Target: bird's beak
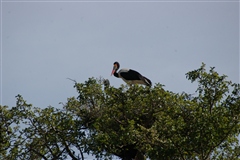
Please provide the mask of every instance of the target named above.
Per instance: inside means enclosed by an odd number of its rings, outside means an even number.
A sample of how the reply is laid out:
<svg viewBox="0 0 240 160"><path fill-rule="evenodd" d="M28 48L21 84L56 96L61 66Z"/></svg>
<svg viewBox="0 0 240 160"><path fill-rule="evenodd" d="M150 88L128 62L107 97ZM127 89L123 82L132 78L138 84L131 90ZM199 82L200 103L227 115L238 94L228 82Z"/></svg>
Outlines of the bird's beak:
<svg viewBox="0 0 240 160"><path fill-rule="evenodd" d="M116 70L117 66L114 65L113 68L111 75L112 76Z"/></svg>

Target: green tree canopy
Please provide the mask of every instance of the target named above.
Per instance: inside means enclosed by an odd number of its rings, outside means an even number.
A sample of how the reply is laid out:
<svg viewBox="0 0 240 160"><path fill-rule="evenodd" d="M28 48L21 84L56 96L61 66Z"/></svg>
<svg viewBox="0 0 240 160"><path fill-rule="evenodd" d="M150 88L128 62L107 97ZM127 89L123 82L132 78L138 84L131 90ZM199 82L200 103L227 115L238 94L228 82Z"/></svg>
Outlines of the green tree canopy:
<svg viewBox="0 0 240 160"><path fill-rule="evenodd" d="M183 160L198 159L202 160L215 159L240 159L240 150L238 137L240 132L239 120L240 110L240 85L227 80L227 76L218 74L212 67L209 71L205 71L205 66L204 64L199 68L186 74L186 78L192 82L198 84L195 94L179 93L174 93L164 89L163 85L157 84L151 88L136 85L130 86L123 85L118 88L111 86L103 86L102 79L90 78L82 84L76 82L74 86L78 93L78 97L72 97L64 104L62 109L51 107L41 109L28 104L19 94L17 97L17 102L15 107L9 108L5 106L1 106L0 118L1 132L0 159L63 159L70 158L76 160L84 160L84 154L92 154L101 159L111 159L113 155L117 156L123 160L143 160L147 158L152 160L179 159Z"/></svg>

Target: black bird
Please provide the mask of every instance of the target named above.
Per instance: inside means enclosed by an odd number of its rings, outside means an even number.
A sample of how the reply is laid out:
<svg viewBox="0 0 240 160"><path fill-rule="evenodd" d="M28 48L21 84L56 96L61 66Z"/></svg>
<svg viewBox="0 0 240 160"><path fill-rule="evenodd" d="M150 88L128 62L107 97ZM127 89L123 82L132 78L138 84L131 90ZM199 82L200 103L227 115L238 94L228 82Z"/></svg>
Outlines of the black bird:
<svg viewBox="0 0 240 160"><path fill-rule="evenodd" d="M147 78L143 76L138 72L134 70L130 69L123 69L119 70L118 74L117 71L120 67L120 64L118 62L114 62L114 64L113 69L111 75L113 74L114 76L118 78L122 78L124 82L125 81L128 84L142 84L147 86L151 86L152 85L151 81Z"/></svg>

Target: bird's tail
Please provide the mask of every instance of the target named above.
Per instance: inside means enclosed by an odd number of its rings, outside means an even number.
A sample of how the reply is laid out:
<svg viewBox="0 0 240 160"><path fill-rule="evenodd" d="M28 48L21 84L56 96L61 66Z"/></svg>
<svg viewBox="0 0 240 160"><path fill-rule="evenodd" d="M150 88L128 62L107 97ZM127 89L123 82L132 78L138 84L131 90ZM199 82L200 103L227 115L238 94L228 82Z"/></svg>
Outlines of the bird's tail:
<svg viewBox="0 0 240 160"><path fill-rule="evenodd" d="M144 81L146 85L151 87L152 83L149 79L143 76L142 76Z"/></svg>

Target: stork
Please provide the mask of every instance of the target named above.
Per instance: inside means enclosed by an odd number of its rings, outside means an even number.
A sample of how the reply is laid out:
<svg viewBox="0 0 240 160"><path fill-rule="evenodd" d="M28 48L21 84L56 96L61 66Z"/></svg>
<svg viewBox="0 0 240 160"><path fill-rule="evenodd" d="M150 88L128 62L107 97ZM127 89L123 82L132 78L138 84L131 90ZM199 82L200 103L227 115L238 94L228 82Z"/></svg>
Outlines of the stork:
<svg viewBox="0 0 240 160"><path fill-rule="evenodd" d="M117 71L120 67L120 64L118 62L114 62L113 70L112 71L111 75L113 75L118 78L122 78L122 80L126 82L128 84L142 84L148 86L152 87L151 86L152 84L150 80L144 76L143 76L138 72L134 70L130 69L120 69L118 73Z"/></svg>

